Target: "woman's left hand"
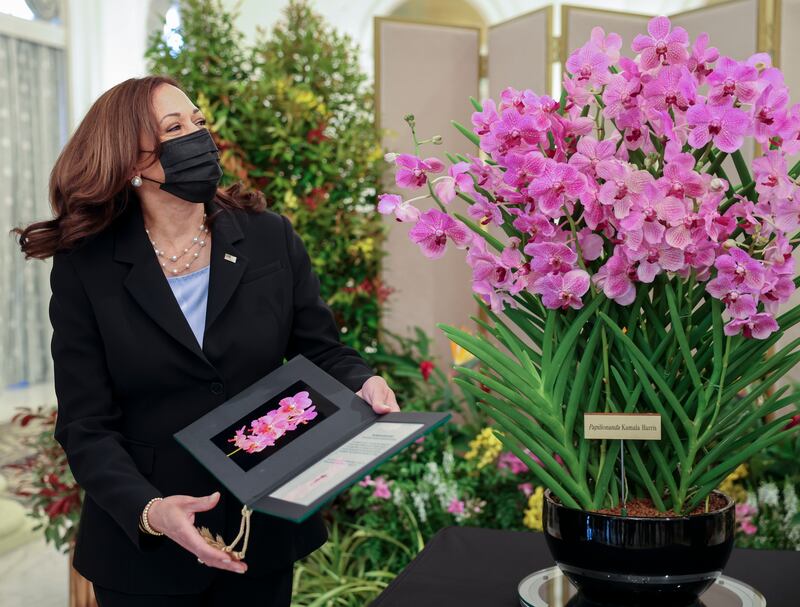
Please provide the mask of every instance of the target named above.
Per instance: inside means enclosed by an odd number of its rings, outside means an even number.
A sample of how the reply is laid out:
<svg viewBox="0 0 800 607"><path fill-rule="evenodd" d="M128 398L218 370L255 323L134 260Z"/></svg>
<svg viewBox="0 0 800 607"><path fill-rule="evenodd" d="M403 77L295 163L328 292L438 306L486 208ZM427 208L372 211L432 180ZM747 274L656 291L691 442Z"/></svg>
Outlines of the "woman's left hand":
<svg viewBox="0 0 800 607"><path fill-rule="evenodd" d="M388 385L384 378L378 375L374 375L366 380L359 391L356 394L370 404L375 412L379 414L384 414L390 412L400 412L394 392Z"/></svg>

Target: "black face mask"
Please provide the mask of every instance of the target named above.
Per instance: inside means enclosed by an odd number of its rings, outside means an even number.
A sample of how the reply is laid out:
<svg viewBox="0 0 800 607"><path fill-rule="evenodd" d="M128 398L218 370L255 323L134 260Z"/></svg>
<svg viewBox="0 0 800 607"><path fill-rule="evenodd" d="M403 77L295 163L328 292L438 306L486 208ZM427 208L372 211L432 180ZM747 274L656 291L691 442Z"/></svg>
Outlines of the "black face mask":
<svg viewBox="0 0 800 607"><path fill-rule="evenodd" d="M163 142L160 160L164 171L165 181L161 182L142 176L142 178L159 184L161 189L190 202L199 203L208 203L214 198L218 184L223 172L218 160L219 151L207 129L202 128L198 131Z"/></svg>

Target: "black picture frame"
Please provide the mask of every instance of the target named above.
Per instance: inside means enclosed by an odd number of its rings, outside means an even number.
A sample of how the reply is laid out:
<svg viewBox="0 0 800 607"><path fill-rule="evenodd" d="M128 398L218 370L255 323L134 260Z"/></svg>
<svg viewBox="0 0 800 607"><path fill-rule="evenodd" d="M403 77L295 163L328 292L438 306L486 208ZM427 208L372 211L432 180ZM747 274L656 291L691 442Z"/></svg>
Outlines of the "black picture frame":
<svg viewBox="0 0 800 607"><path fill-rule="evenodd" d="M173 435L175 439L244 504L255 510L297 522L302 521L384 461L451 418L448 412L425 412L377 414L368 403L336 379L302 355L298 355ZM244 469L233 461L212 439L259 410L298 382L304 382L336 410L254 465ZM303 505L269 497L271 493L372 424L383 422L395 422L415 424L419 427L403 440L361 468L311 504Z"/></svg>

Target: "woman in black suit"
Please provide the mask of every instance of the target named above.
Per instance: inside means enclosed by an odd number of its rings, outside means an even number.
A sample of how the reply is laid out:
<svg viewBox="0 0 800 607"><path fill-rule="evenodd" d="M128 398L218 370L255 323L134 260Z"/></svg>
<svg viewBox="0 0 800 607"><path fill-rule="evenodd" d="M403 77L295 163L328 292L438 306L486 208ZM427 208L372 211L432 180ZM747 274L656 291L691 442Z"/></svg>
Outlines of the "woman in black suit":
<svg viewBox="0 0 800 607"><path fill-rule="evenodd" d="M203 525L230 541L238 532L241 504L177 443L172 435L297 354L303 354L364 398L378 414L398 409L394 393L355 350L340 343L333 314L319 296L319 283L302 242L287 217L266 209L262 194L243 193L237 184L225 190L217 187L221 172L217 151L201 113L170 77L128 79L97 99L59 156L50 178L50 197L56 218L16 229L25 257L52 258L50 316L58 412L55 437L64 448L72 473L85 491L73 563L82 575L93 582L100 607L123 605L229 605L243 599L252 605L290 605L293 563L323 544L328 536L320 514L300 524L253 512L246 564L207 544L196 529ZM167 278L191 275L191 291L179 304ZM195 281L206 267L207 282Z"/></svg>

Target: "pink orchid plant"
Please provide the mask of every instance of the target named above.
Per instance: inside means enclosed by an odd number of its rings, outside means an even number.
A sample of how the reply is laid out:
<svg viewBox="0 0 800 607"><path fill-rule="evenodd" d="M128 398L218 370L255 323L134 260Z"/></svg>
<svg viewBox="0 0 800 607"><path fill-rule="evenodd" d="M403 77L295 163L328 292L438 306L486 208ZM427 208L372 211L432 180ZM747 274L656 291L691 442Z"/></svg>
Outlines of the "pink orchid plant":
<svg viewBox="0 0 800 607"><path fill-rule="evenodd" d="M235 432L235 436L226 441L236 444L237 449L226 455L230 456L241 450L250 453L256 453L274 445L286 433L296 430L298 426L306 424L317 417L318 413L309 396L309 391L301 391L294 395L280 399L278 408L269 411L264 415L252 421L247 434L247 424Z"/></svg>
<svg viewBox="0 0 800 607"><path fill-rule="evenodd" d="M657 16L632 43L633 58L624 56L621 37L594 27L590 40L568 57L560 101L529 90L504 89L498 100L473 101L472 129L453 124L481 150L479 155L446 155L451 164L420 154L421 144L442 142L440 136L419 142L413 116L408 116L416 154L387 154L395 169L397 192L380 194L378 210L410 226L409 236L431 260L443 256L448 246L465 249L475 296L492 323L480 321L504 350L487 340L441 324L448 337L484 362L482 371L460 367L457 381L474 392L503 429L501 438L540 480L570 506L594 509L614 504L620 492L615 469L619 445L589 444L581 439L581 414L586 411L651 411L661 414L666 440L644 448L628 441L631 494L649 497L660 509L681 512L699 505L728 473L757 449L777 440L788 418L755 423L798 398L769 388L800 358L797 339L767 358L765 353L800 317L800 306L779 314L798 286L792 253L800 240L800 162L789 169L787 158L800 151L800 104L791 105L783 76L765 53L742 59L721 56L704 33L692 43L686 31Z"/></svg>

